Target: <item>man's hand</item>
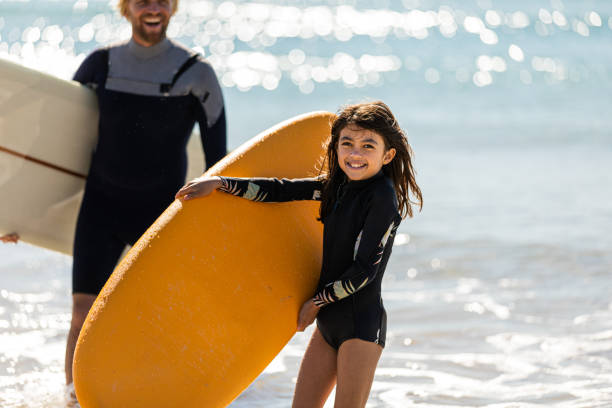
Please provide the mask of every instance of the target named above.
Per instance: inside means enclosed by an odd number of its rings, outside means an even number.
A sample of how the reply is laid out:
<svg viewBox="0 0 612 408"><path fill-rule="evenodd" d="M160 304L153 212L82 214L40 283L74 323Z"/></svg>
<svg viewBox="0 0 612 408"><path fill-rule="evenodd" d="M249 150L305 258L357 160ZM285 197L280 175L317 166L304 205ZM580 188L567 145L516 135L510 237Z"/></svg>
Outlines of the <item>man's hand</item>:
<svg viewBox="0 0 612 408"><path fill-rule="evenodd" d="M182 200L188 200L194 198L200 197L204 197L212 193L213 191L222 186L221 178L214 176L216 177L201 177L191 180L176 193L175 198Z"/></svg>
<svg viewBox="0 0 612 408"><path fill-rule="evenodd" d="M312 298L304 303L301 308L298 319L297 331L303 332L309 325L313 323L319 311L320 307L315 305Z"/></svg>
<svg viewBox="0 0 612 408"><path fill-rule="evenodd" d="M16 233L11 233L1 236L0 237L0 241L4 243L16 243L18 242L20 238L18 234Z"/></svg>

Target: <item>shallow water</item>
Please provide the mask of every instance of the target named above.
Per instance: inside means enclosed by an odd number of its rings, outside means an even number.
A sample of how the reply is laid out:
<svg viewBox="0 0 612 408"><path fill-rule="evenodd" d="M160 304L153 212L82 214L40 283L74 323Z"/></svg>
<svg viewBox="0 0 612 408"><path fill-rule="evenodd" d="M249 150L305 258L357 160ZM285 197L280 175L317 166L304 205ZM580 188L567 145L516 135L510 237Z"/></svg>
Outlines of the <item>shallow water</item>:
<svg viewBox="0 0 612 408"><path fill-rule="evenodd" d="M388 339L373 385L368 407L612 407L612 264L610 226L612 222L612 121L608 118L612 107L612 4L605 1L334 1L282 1L254 2L181 2L181 12L174 18L170 34L209 57L223 83L229 118L230 148L237 146L261 130L291 116L311 110L335 110L341 103L375 97L387 101L410 136L425 203L422 213L402 223L384 281L384 299L389 318ZM63 356L69 320L70 258L23 244L0 247L0 407L63 407ZM105 1L0 1L0 56L68 79L86 54L97 46L129 36L129 28ZM265 372L231 405L237 407L288 407L308 334L297 334ZM265 112L252 108L267 100Z"/></svg>

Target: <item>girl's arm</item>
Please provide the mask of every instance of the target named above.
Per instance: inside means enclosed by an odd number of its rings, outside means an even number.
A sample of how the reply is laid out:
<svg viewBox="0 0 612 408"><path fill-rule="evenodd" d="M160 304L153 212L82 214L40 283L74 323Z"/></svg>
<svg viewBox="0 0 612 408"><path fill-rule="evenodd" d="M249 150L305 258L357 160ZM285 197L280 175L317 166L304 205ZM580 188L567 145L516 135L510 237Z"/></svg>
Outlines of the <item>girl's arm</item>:
<svg viewBox="0 0 612 408"><path fill-rule="evenodd" d="M201 177L194 179L190 181L177 192L175 196L176 199L187 200L198 197L204 197L208 195L218 188L222 186L221 178L217 176L212 177Z"/></svg>
<svg viewBox="0 0 612 408"><path fill-rule="evenodd" d="M320 200L322 185L322 180L314 178L294 179L255 178L211 177L209 178L198 178L193 180L188 183L176 194L176 198L187 200L193 198L206 196L216 189L237 196L253 201L270 202L281 202L303 200Z"/></svg>
<svg viewBox="0 0 612 408"><path fill-rule="evenodd" d="M382 265L386 246L392 244L393 238L401 220L395 201L394 196L381 192L372 196L367 215L362 229L356 241L352 265L335 281L327 284L323 289L314 296L314 304L321 307L347 297L358 291L374 280Z"/></svg>
<svg viewBox="0 0 612 408"><path fill-rule="evenodd" d="M310 298L303 304L298 315L297 331L303 332L309 325L313 323L319 311L320 307L315 304L312 298Z"/></svg>

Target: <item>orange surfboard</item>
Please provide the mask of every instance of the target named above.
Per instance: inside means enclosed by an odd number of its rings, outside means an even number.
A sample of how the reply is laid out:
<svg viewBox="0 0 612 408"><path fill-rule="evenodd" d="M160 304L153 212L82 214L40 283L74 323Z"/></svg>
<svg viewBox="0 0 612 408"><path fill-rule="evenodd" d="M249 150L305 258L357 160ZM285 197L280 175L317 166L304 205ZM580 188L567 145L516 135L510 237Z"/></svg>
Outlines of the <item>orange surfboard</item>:
<svg viewBox="0 0 612 408"><path fill-rule="evenodd" d="M215 191L211 196L186 202L175 201L144 234L117 267L94 303L79 337L73 365L75 388L81 407L225 407L239 395L266 367L296 332L298 308L314 292L319 276L322 251L322 224L316 220L319 202L309 201L282 203L256 203ZM233 152L208 171L208 175L280 177L294 178L318 175L316 165L323 151L323 144L329 136L333 113L315 112L288 120L260 134Z"/></svg>

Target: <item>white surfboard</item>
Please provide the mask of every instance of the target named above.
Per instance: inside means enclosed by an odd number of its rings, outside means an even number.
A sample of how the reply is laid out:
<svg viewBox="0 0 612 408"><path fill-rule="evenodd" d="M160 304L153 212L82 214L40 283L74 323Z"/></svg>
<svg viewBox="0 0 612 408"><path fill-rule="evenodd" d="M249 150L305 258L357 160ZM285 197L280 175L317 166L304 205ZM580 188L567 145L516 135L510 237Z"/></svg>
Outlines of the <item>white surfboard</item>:
<svg viewBox="0 0 612 408"><path fill-rule="evenodd" d="M98 111L95 93L77 82L63 80L44 73L32 70L0 58L0 235L17 231L22 241L71 255L76 222L92 152L97 139ZM188 145L189 159L188 178L198 177L203 171L203 155L199 137L191 137Z"/></svg>

